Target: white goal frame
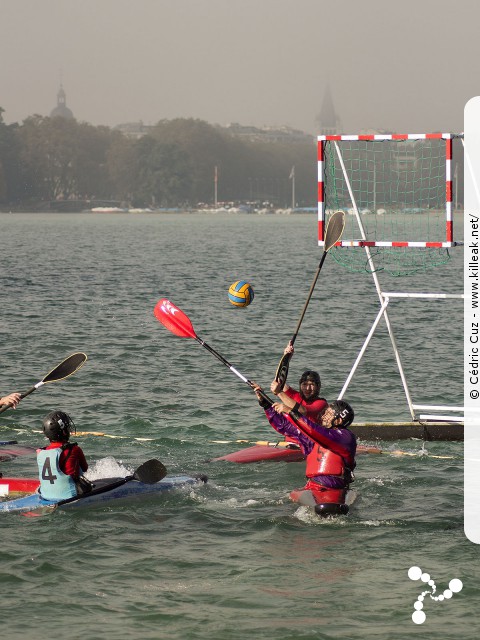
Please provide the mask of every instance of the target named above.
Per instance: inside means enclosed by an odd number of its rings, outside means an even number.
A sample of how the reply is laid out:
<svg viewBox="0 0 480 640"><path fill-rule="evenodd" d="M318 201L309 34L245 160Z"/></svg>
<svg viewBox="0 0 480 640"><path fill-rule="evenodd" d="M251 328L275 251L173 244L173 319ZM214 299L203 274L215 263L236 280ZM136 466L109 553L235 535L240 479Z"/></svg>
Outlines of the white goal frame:
<svg viewBox="0 0 480 640"><path fill-rule="evenodd" d="M457 245L453 237L453 182L452 178L453 138L464 136L462 135L449 133L424 133L420 134L378 134L328 135L318 136L317 142L318 200L318 246L324 246L324 237L326 225L325 156L325 147L328 142L333 143L339 161L349 194L352 206L361 234L361 239L343 239L335 246L350 247L393 247L430 248L449 248ZM356 142L414 142L424 140L443 140L445 144L445 241L412 240L400 241L394 238L390 241L367 240L364 228L351 184L338 143L343 141Z"/></svg>

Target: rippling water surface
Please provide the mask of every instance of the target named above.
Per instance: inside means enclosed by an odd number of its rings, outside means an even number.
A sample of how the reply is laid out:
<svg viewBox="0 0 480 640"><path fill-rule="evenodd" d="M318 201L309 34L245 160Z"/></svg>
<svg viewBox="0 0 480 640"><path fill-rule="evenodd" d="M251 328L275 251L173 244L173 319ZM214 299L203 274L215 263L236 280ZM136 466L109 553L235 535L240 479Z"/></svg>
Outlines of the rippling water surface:
<svg viewBox="0 0 480 640"><path fill-rule="evenodd" d="M249 388L194 340L175 338L154 319L153 308L159 297L167 297L190 317L197 335L226 357L242 374L268 387L284 347L294 330L322 252L316 245L316 216L194 215L1 214L2 250L0 257L1 349L0 392L29 388L72 351L86 351L89 361L74 377L45 387L25 399L19 409L0 416L0 441L14 438L24 445L44 444L39 429L42 417L55 407L71 413L79 431L96 431L117 437L83 436L77 438L94 467L110 457L131 471L149 457L159 457L172 473L208 473L209 484L125 505L73 510L33 519L5 513L1 520L1 629L3 638L160 639L235 640L246 637L274 640L348 638L474 638L478 599L478 549L463 536L462 442L426 443L424 456L421 441L379 442L385 454L358 456L356 487L359 497L348 517L324 522L288 501L288 492L303 483L303 463L264 463L244 465L205 461L245 446L233 440L276 440ZM327 258L296 342L289 379L294 383L305 368L320 369L326 398L337 396L379 308L378 297L368 274L351 274ZM389 310L414 402L463 405L462 310L459 300L423 302L392 301ZM387 333L382 322L346 394L360 421L410 419ZM384 290L458 292L462 285L463 249L457 249L449 263L426 274L398 280L381 275ZM410 619L423 584L409 581L406 571L415 564L431 575L441 594L453 577L462 579L465 588L447 602L425 601L426 623L417 627ZM248 279L255 288L255 301L248 309L234 309L225 297L229 284L238 279ZM1 465L4 475L34 475L35 460L25 456ZM407 455L392 455L399 448Z"/></svg>

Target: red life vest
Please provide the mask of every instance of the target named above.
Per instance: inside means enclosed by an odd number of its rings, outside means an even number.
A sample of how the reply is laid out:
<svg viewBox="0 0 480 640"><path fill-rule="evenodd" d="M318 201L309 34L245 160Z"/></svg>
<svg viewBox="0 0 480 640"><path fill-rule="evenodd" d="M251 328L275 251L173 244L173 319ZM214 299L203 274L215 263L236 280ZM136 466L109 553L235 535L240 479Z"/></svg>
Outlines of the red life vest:
<svg viewBox="0 0 480 640"><path fill-rule="evenodd" d="M289 387L284 393L290 398L301 405L306 408L306 416L314 422L320 423L320 417L327 405L328 404L325 398L321 398L317 397L309 402L303 398L299 392Z"/></svg>
<svg viewBox="0 0 480 640"><path fill-rule="evenodd" d="M339 504L344 503L347 487L340 489L329 488L321 486L321 479L319 476L324 475L344 477L346 470L344 460L340 455L333 452L316 443L312 451L306 458L306 475L308 479L307 483L301 492L310 491L316 504L338 503ZM298 491L291 494L291 499L295 501L300 501L297 495ZM315 477L315 481L310 479Z"/></svg>
<svg viewBox="0 0 480 640"><path fill-rule="evenodd" d="M343 477L345 473L345 466L344 459L339 454L335 453L330 450L323 447L316 442L311 452L306 459L306 476L309 478L315 477L321 475L333 475Z"/></svg>
<svg viewBox="0 0 480 640"><path fill-rule="evenodd" d="M289 397L303 406L306 410L306 417L317 423L321 423L321 415L328 404L325 398L315 398L312 402L308 403L305 399L303 399L300 393L289 387L285 393ZM296 443L295 439L287 435L284 441Z"/></svg>

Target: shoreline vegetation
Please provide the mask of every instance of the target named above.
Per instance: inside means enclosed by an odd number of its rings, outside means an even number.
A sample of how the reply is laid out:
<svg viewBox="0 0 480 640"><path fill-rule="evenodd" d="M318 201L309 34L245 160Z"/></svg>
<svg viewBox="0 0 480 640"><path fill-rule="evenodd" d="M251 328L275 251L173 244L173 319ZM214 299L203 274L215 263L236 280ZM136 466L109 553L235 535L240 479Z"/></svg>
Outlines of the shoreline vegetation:
<svg viewBox="0 0 480 640"><path fill-rule="evenodd" d="M289 131L280 139L254 140L244 139L236 133L200 120L179 118L159 121L140 137L132 137L117 129L98 127L60 117L31 116L20 124L5 125L0 105L0 208L5 211L77 212L99 207L165 210L178 209L189 210L235 203L255 203L255 208L287 208L291 206L308 207L316 201L316 146L313 135L299 138Z"/></svg>

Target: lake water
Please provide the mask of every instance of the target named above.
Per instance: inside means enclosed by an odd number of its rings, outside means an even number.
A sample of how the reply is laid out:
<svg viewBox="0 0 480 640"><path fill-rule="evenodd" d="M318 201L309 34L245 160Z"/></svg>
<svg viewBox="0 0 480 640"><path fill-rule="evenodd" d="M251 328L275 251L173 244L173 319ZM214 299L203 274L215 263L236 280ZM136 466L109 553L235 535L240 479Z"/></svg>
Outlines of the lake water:
<svg viewBox="0 0 480 640"><path fill-rule="evenodd" d="M84 214L0 214L3 244L0 260L1 347L0 392L28 389L71 352L87 352L87 364L70 379L43 387L0 418L0 440L16 439L25 445L45 444L39 430L43 416L55 407L69 412L80 431L96 431L117 437L78 436L93 469L111 465L131 470L152 456L162 460L171 473L208 473L208 484L133 504L66 511L37 519L5 514L1 521L0 589L2 638L45 640L50 637L89 640L170 639L174 640L307 639L477 638L480 575L478 549L463 534L463 443L455 442L426 443L424 456L421 441L378 442L385 454L359 456L355 484L359 497L348 517L324 521L288 501L289 490L303 485L303 463L231 464L205 461L246 446L232 441L276 440L250 389L194 340L176 338L155 320L152 310L160 297L167 297L189 316L198 335L231 362L243 374L268 388L285 345L294 331L321 255L316 240L316 215ZM305 368L319 369L326 398L337 396L380 306L370 275L349 272L327 257L295 345L289 380L294 385ZM388 309L415 403L463 405L462 304L457 300L420 302L393 301ZM382 321L345 396L354 407L357 421L411 419L388 337ZM400 280L381 275L383 290L461 293L463 278L463 249L457 248L446 266ZM463 591L442 602L425 598L426 623L415 626L411 618L419 593L429 587L406 576L412 565L430 574L441 594L454 577L463 581ZM227 287L238 278L252 282L256 297L250 308L236 309L227 302ZM4 475L35 475L35 460L25 456L1 465ZM397 448L410 455L390 455Z"/></svg>

